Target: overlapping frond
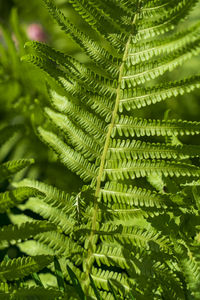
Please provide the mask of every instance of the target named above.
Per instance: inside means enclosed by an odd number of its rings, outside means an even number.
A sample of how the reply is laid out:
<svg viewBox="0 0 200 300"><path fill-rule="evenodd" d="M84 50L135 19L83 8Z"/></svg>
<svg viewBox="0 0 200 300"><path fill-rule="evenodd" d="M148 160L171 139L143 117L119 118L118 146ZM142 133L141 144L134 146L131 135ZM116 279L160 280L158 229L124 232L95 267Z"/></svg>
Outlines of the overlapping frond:
<svg viewBox="0 0 200 300"><path fill-rule="evenodd" d="M192 295L195 299L199 299L200 297L200 288L199 284L200 270L200 259L198 251L199 249L199 245L194 245L196 246L191 247L188 250L188 254L187 258L185 254L185 256L181 258L181 266L183 270L185 277L186 277L186 281L190 290Z"/></svg>
<svg viewBox="0 0 200 300"><path fill-rule="evenodd" d="M55 207L53 207L45 203L45 202L38 198L30 198L26 203L26 204L22 206L21 204L20 208L23 209L29 209L36 213L37 213L43 217L43 218L48 220L57 226L59 226L61 230L67 234L72 231L75 222L74 218L70 216L68 218L65 213L64 209L60 209Z"/></svg>
<svg viewBox="0 0 200 300"><path fill-rule="evenodd" d="M82 256L84 249L79 245L77 245L75 241L71 238L57 232L49 232L45 234L38 234L35 238L37 241L43 245L45 245L52 250L53 250L54 254L59 257L63 257L64 256L65 258L73 260L76 264L80 265L82 261Z"/></svg>
<svg viewBox="0 0 200 300"><path fill-rule="evenodd" d="M46 256L40 255L42 256L29 257L25 257L21 258L21 257L14 259L10 260L7 262L5 261L1 262L0 267L0 279L1 281L5 281L9 280L10 281L25 277L26 276L33 273L33 272L37 272L42 269L46 266L50 264L52 262L53 258L52 256Z"/></svg>
<svg viewBox="0 0 200 300"><path fill-rule="evenodd" d="M36 286L38 287L22 287L14 289L15 288L11 287L3 292L2 290L1 294L4 300L5 299L9 299L11 294L16 298L14 299L24 299L33 297L37 297L37 299L45 299L53 300L57 297L63 297L63 293L56 288L49 287L45 287L47 288Z"/></svg>
<svg viewBox="0 0 200 300"><path fill-rule="evenodd" d="M2 213L11 208L22 202L32 196L39 196L43 194L39 192L36 189L27 187L20 187L11 191L3 192L5 193L0 193L0 212Z"/></svg>
<svg viewBox="0 0 200 300"><path fill-rule="evenodd" d="M93 165L85 158L78 152L74 150L65 143L55 134L42 128L39 128L38 130L41 138L58 154L59 158L63 164L73 171L77 173L82 178L86 181L91 180L96 174L96 170L94 165Z"/></svg>
<svg viewBox="0 0 200 300"><path fill-rule="evenodd" d="M64 191L57 189L57 188L39 181L35 180L27 179L23 179L23 180L14 184L14 185L19 188L17 189L25 187L32 190L37 191L35 195L29 195L33 197L38 195L39 192L43 195L42 200L46 203L54 207L60 208L69 213L72 209L74 204L74 197L70 195Z"/></svg>
<svg viewBox="0 0 200 300"><path fill-rule="evenodd" d="M8 178L17 172L23 169L24 168L29 166L34 163L34 160L32 159L21 159L19 160L15 160L6 162L0 165L0 181L2 181Z"/></svg>
<svg viewBox="0 0 200 300"><path fill-rule="evenodd" d="M27 239L33 236L38 234L38 232L44 232L49 231L56 230L56 226L52 224L45 221L36 221L34 222L30 222L24 223L20 225L10 225L2 227L0 231L0 240L3 241L3 240L8 241L16 241L19 239Z"/></svg>

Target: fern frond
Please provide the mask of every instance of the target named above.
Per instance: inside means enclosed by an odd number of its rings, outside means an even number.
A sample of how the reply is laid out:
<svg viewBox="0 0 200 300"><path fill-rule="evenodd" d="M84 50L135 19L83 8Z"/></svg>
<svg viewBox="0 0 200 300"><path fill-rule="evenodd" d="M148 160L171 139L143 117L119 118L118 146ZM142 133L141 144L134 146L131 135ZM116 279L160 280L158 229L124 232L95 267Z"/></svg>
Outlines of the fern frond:
<svg viewBox="0 0 200 300"><path fill-rule="evenodd" d="M89 92L93 92L94 89L98 90L98 95L105 95L113 93L113 87L115 86L109 77L104 76L96 71L85 66L73 58L53 49L47 45L39 42L27 42L26 46L35 52L35 55L28 55L23 57L22 59L33 63L37 66L40 67L50 75L53 75L48 69L50 65L55 66L55 63L58 70L58 75L57 79L64 89L69 93L74 96L78 96L78 94L82 94L84 97L84 93L82 93L82 89L86 90ZM68 77L68 80L64 79L63 74L66 74L65 78ZM39 52L40 56L37 56ZM61 71L59 74L59 70ZM55 78L55 76L51 78Z"/></svg>
<svg viewBox="0 0 200 300"><path fill-rule="evenodd" d="M100 237L103 243L104 242L110 242L114 243L116 242L120 244L125 245L127 244L131 246L132 245L141 249L151 250L159 252L161 250L167 253L169 253L172 251L171 246L171 242L168 237L164 236L163 236L158 232L151 228L150 230L142 229L138 227L125 226L121 226L115 227L109 224L106 224L102 226L101 231L99 231Z"/></svg>
<svg viewBox="0 0 200 300"><path fill-rule="evenodd" d="M43 194L33 188L25 187L21 187L11 191L3 192L5 193L0 193L0 212L2 213L11 208L22 202L32 196L39 196Z"/></svg>
<svg viewBox="0 0 200 300"><path fill-rule="evenodd" d="M36 213L37 213L43 217L43 218L48 220L61 228L61 230L67 234L71 232L75 223L75 220L71 217L67 217L64 211L61 209L54 207L52 207L40 199L38 198L30 198L26 203L26 204L22 206L21 204L20 208L23 209L29 209Z"/></svg>
<svg viewBox="0 0 200 300"><path fill-rule="evenodd" d="M96 63L104 66L106 71L112 76L118 72L118 68L117 59L114 57L112 57L112 54L108 52L104 48L100 46L87 35L86 34L82 32L69 21L59 9L55 6L51 0L44 0L44 1L53 17L65 32L71 36L79 46L83 48L90 58Z"/></svg>
<svg viewBox="0 0 200 300"><path fill-rule="evenodd" d="M26 254L27 255L31 256L44 255L51 255L51 256L55 255L55 252L51 249L45 245L41 243L37 242L34 238L34 240L27 240L22 242L18 242L17 245L21 252Z"/></svg>
<svg viewBox="0 0 200 300"><path fill-rule="evenodd" d="M43 127L38 127L38 136L56 153L59 161L90 184L71 197L63 195L58 191L34 182L27 182L28 186L35 188L44 193L44 199L32 198L24 205L18 206L23 210L27 208L53 223L59 229L37 234L34 240L48 251L57 255L66 281L73 285L72 289L77 297L96 299L90 278L96 287L96 291L106 299L129 299L130 293L137 299L160 299L183 300L186 294L186 287L176 245L177 241L182 245L186 238L193 240L196 233L198 218L197 205L191 193L179 188L183 181L191 180L200 176L200 169L197 165L197 159L200 155L200 148L196 145L184 145L176 136L190 136L200 134L200 123L181 120L150 120L137 117L146 113L135 110L200 88L199 74L169 82L163 75L168 71L172 71L200 52L200 23L181 31L178 30L178 23L185 18L198 0L152 0L148 1L116 0L69 0L68 4L84 19L95 40L72 23L54 4L53 0L44 0L51 14L64 31L79 45L91 60L86 65L41 43L31 42L27 45L32 52L26 59L38 66L63 87L56 90L48 86L51 108L46 107L45 112L48 118Z"/></svg>
<svg viewBox="0 0 200 300"><path fill-rule="evenodd" d="M107 208L106 213L104 209L102 209L102 215L105 214L105 219L120 220L121 223L125 222L125 223L129 220L133 220L139 219L140 221L142 217L146 217L146 219L149 215L152 216L153 216L158 213L156 210L156 214L152 209L146 210L136 207L125 204L114 204L111 206ZM100 210L99 214L101 212Z"/></svg>
<svg viewBox="0 0 200 300"><path fill-rule="evenodd" d="M57 189L57 188L39 181L33 180L26 178L28 179L23 179L23 180L14 184L15 187L22 188L24 187L32 189L39 192L40 193L46 197L41 198L44 202L54 207L63 209L66 213L67 213L71 212L72 208L74 205L74 197L68 194L64 191ZM34 195L37 196L37 195L38 194Z"/></svg>
<svg viewBox="0 0 200 300"><path fill-rule="evenodd" d="M199 24L194 24L196 25L182 32L177 33L168 38L164 38L161 42L159 38L159 40L155 40L143 43L135 44L131 45L129 50L129 54L127 60L127 64L132 65L134 65L138 63L147 61L153 57L166 54L170 54L176 50L178 50L182 49L191 43L192 43L199 40Z"/></svg>
<svg viewBox="0 0 200 300"><path fill-rule="evenodd" d="M129 205L133 205L137 207L152 207L161 208L161 207L165 208L167 204L168 200L168 195L164 195L144 189L131 186L132 185L129 186L114 182L107 182L105 186L101 191L102 200L107 204L111 203L125 204Z"/></svg>
<svg viewBox="0 0 200 300"><path fill-rule="evenodd" d="M122 140L118 139L118 140L113 139L109 147L107 157L112 160L116 159L120 160L127 159L166 159L185 159L191 157L199 157L200 153L200 147L197 145L176 145L174 146L165 144L144 142L137 140Z"/></svg>
<svg viewBox="0 0 200 300"><path fill-rule="evenodd" d="M62 86L64 86L63 85L62 81L65 76L65 75L64 71L63 71L57 67L56 63L47 57L41 57L37 55L33 54L28 54L24 56L20 59L23 61L31 63L35 65L44 71L50 76L54 79L54 81Z"/></svg>
<svg viewBox="0 0 200 300"><path fill-rule="evenodd" d="M44 267L48 265L53 261L53 257L51 256L46 256L40 255L42 256L29 257L25 257L21 258L21 257L14 259L10 260L7 262L4 261L0 263L0 279L1 281L5 281L9 280L10 281L18 279L23 278L28 275L34 273L32 272L37 272L44 268Z"/></svg>
<svg viewBox="0 0 200 300"><path fill-rule="evenodd" d="M186 278L186 281L193 297L195 297L195 299L199 299L200 297L200 261L199 250L199 246L195 246L190 249L189 248L188 255L186 258L185 256L181 257L181 264L184 274Z"/></svg>
<svg viewBox="0 0 200 300"><path fill-rule="evenodd" d="M46 233L39 233L35 238L38 242L42 244L47 246L54 251L55 255L63 257L63 255L66 259L70 258L79 266L82 261L82 257L81 257L84 251L84 249L79 245L77 245L73 239L57 232L50 232Z"/></svg>
<svg viewBox="0 0 200 300"><path fill-rule="evenodd" d="M192 91L195 89L200 87L200 80L199 76L193 76L193 77L179 81L171 82L160 85L156 85L152 88L123 89L122 94L119 105L119 111L122 112L124 107L128 111L132 109L137 109L166 100L168 98L176 97Z"/></svg>
<svg viewBox="0 0 200 300"><path fill-rule="evenodd" d="M34 160L32 159L22 159L20 160L15 160L4 163L0 165L0 181L2 181L7 178L8 178L17 172L29 166L34 163Z"/></svg>
<svg viewBox="0 0 200 300"><path fill-rule="evenodd" d="M60 297L63 297L63 293L56 288L48 287L39 287L34 286L32 287L22 287L18 289L11 289L8 296L10 300L10 296L11 297L17 300L18 299L26 299L30 298L35 297L40 300L45 299L53 300ZM8 299L4 297L7 297L6 293L1 296L5 299Z"/></svg>
<svg viewBox="0 0 200 300"><path fill-rule="evenodd" d="M126 275L124 274L119 273L111 271L98 269L93 267L91 276L95 284L99 289L103 289L109 291L109 289L108 280L113 279L120 283L120 284L124 289L125 293L127 293L130 291L130 287L128 283L128 279Z"/></svg>
<svg viewBox="0 0 200 300"><path fill-rule="evenodd" d="M146 277L152 276L156 279L157 276L163 277L168 276L171 271L169 267L165 261L167 259L167 255L159 258L163 261L159 265L153 258L150 254L145 256L143 253L137 253L135 247L128 249L124 248L120 245L114 244L104 244L99 246L94 254L95 259L99 267L102 265L113 266L127 270L128 274L132 277L137 281L137 276L141 274Z"/></svg>
<svg viewBox="0 0 200 300"><path fill-rule="evenodd" d="M183 64L183 63L189 59L191 59L194 55L198 55L200 52L200 41L195 41L187 48L173 53L173 56L166 57L163 59L156 59L150 63L149 62L145 63L139 63L131 67L130 68L127 64L127 70L122 78L122 82L121 84L122 88L129 87L129 88L134 87L140 84L144 84L146 82L156 78L162 75L167 71L171 71L178 67L178 66Z"/></svg>
<svg viewBox="0 0 200 300"><path fill-rule="evenodd" d="M177 176L175 177L184 176L200 176L200 168L195 166L184 163L176 162L169 162L154 160L156 161L144 160L131 161L125 160L121 161L121 160L117 161L115 160L113 161L108 161L105 167L104 172L104 179L106 175L112 180L121 180L131 178L131 179L148 176L152 174L155 174L167 176Z"/></svg>
<svg viewBox="0 0 200 300"><path fill-rule="evenodd" d="M46 108L45 112L54 124L60 129L67 135L67 139L73 146L75 150L79 152L86 158L90 161L93 161L95 158L100 157L101 149L102 144L99 144L99 142L94 141L93 137L89 136L86 134L79 128L74 125L67 116L57 113L53 111L48 108Z"/></svg>
<svg viewBox="0 0 200 300"><path fill-rule="evenodd" d="M65 97L60 95L54 91L53 90L49 90L50 97L51 101L52 104L55 109L62 113L64 113L70 116L74 122L82 128L88 133L93 136L98 140L104 140L105 138L105 129L106 123L95 115L89 112L85 109L80 107L72 102L71 102ZM101 111L98 112L103 114L110 115L112 107L112 102L110 106L108 102L104 107L104 104L100 102L99 101L97 107L93 108L96 109L101 108ZM92 101L91 98L90 101Z"/></svg>
<svg viewBox="0 0 200 300"><path fill-rule="evenodd" d="M38 232L44 232L49 231L56 230L56 226L52 224L45 221L37 221L33 222L30 222L24 223L20 225L12 225L5 226L0 229L0 240L3 241L3 240L8 241L14 240L16 241L20 239L26 239L34 236L38 234Z"/></svg>
<svg viewBox="0 0 200 300"><path fill-rule="evenodd" d="M84 1L70 0L69 3L71 3L74 8L81 16L92 28L98 32L104 37L106 38L108 36L104 33L109 30L109 32L116 31L116 30L121 31L124 29L125 32L126 27L124 28L119 24L119 20L114 19L107 11L102 9L102 7L97 3L99 2L91 1L87 5ZM106 7L105 4L104 7Z"/></svg>
<svg viewBox="0 0 200 300"><path fill-rule="evenodd" d="M127 116L122 115L116 124L114 125L112 134L113 138L117 133L121 136L136 136L138 137L147 135L148 136L155 136L153 135L161 136L165 136L190 135L199 134L200 130L200 123L195 121L194 122L190 121L176 120L150 120L138 118L134 118Z"/></svg>
<svg viewBox="0 0 200 300"><path fill-rule="evenodd" d="M70 169L80 175L80 177L86 181L90 180L94 177L96 173L95 166L90 164L88 160L87 160L80 154L76 151L71 148L60 139L54 134L53 133L43 129L40 127L38 130L41 138L57 153L61 162Z"/></svg>
<svg viewBox="0 0 200 300"><path fill-rule="evenodd" d="M159 35L169 31L169 30L173 30L175 25L187 16L190 11L198 1L199 0L195 0L187 2L183 0L178 2L178 6L177 4L176 6L171 8L169 3L169 12L168 10L164 17L163 16L159 16L159 11L157 11L159 18L154 20L147 22L146 26L142 24L144 28L139 29L138 32L139 37L145 39ZM152 11L158 6L155 2L152 6ZM167 5L166 1L162 4Z"/></svg>

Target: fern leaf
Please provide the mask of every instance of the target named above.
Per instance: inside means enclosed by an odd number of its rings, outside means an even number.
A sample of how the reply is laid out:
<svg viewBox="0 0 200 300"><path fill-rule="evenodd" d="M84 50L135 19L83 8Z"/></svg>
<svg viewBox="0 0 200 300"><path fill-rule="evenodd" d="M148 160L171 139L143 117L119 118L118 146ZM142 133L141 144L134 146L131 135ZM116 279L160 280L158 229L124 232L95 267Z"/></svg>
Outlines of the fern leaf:
<svg viewBox="0 0 200 300"><path fill-rule="evenodd" d="M20 239L25 239L29 238L38 234L38 232L44 232L49 231L56 230L56 226L52 224L45 221L36 221L34 222L30 222L24 223L20 225L11 225L5 226L0 229L0 240L4 240L9 241L14 240L16 241Z"/></svg>
<svg viewBox="0 0 200 300"><path fill-rule="evenodd" d="M129 285L127 281L126 275L120 273L114 272L113 271L109 272L108 270L104 270L93 268L91 276L95 284L99 289L103 289L109 291L108 280L113 279L119 282L120 282L126 293L130 291L130 289Z"/></svg>
<svg viewBox="0 0 200 300"><path fill-rule="evenodd" d="M38 190L44 192L46 196L42 199L29 199L26 204L19 207L23 210L27 208L47 219L57 226L61 232L56 231L44 232L34 237L40 245L59 256L59 262L66 280L75 286L72 290L78 289L80 297L90 297L95 299L95 291L106 299L129 299L131 294L137 299L160 299L183 300L186 294L186 287L176 243L183 244L186 239L194 240L198 221L197 204L191 193L178 189L182 183L200 177L200 171L195 158L200 156L199 146L182 144L176 136L190 136L200 134L200 123L181 120L150 120L137 117L146 113L138 109L193 91L200 87L199 74L169 82L164 75L167 71L171 72L200 52L199 23L179 31L178 23L185 18L198 1L194 0L152 0L148 1L116 0L69 0L68 4L82 17L91 30L91 36L98 37L95 41L86 33L70 22L51 0L43 0L51 14L64 31L79 45L91 60L87 66L70 57L43 44L32 42L27 44L33 53L25 59L37 65L59 83L63 89L57 92L48 87L50 102L53 108L44 108L48 119L43 128L39 127L38 136L53 150L64 165L89 183L88 187L83 187L79 193L65 199L49 187L38 184ZM66 272L66 262L70 268ZM165 187L171 192L166 194ZM161 193L154 192L156 187ZM196 227L191 229L193 221ZM29 183L36 188L36 183ZM90 277L95 287L94 291Z"/></svg>
<svg viewBox="0 0 200 300"><path fill-rule="evenodd" d="M174 52L174 51L182 49L191 43L198 40L199 38L199 24L194 24L196 25L182 32L178 33L177 33L169 38L163 38L162 42L156 40L144 43L131 45L130 49L129 50L129 55L127 59L127 64L132 65L136 64L140 62L144 62L147 61L153 57Z"/></svg>
<svg viewBox="0 0 200 300"><path fill-rule="evenodd" d="M198 251L199 249L198 250L199 247L195 246L197 247L192 247L188 253L188 256L184 255L185 256L181 257L181 265L184 272L185 278L186 276L186 281L188 285L192 295L195 299L199 299L200 297L200 283L199 285L200 277L200 259Z"/></svg>
<svg viewBox="0 0 200 300"><path fill-rule="evenodd" d="M58 226L67 234L71 232L75 223L75 220L71 217L66 218L66 215L64 211L60 209L48 205L38 198L30 198L26 203L26 204L22 206L21 204L20 208L23 209L29 209L36 213L40 214L44 219L47 219L54 224Z"/></svg>
<svg viewBox="0 0 200 300"><path fill-rule="evenodd" d="M102 242L116 242L124 244L132 245L141 249L145 249L149 250L150 249L154 251L158 251L162 250L167 253L169 253L172 251L171 246L171 241L167 238L169 237L162 236L157 232L153 229L149 230L142 229L135 227L124 226L123 228L119 227L113 228L113 226L108 224L109 225L104 225L101 229L100 233Z"/></svg>
<svg viewBox="0 0 200 300"><path fill-rule="evenodd" d="M55 252L51 249L45 245L35 240L26 240L28 241L18 242L17 245L21 252L26 254L27 255L31 256L44 255L51 255L51 256L55 255Z"/></svg>
<svg viewBox="0 0 200 300"><path fill-rule="evenodd" d="M23 159L19 160L15 160L4 163L0 165L0 181L2 181L7 178L26 167L27 167L34 163L34 160L32 159Z"/></svg>
<svg viewBox="0 0 200 300"><path fill-rule="evenodd" d="M56 288L49 287L43 288L45 287L38 287L35 286L31 287L22 287L18 289L12 290L12 288L9 292L9 298L14 297L14 299L18 300L19 299L27 299L32 297L36 297L41 300L47 298L45 299L53 300L57 298L58 297L63 297L63 293L61 292ZM6 297L6 294L4 294L3 297ZM8 298L3 298L6 299Z"/></svg>
<svg viewBox="0 0 200 300"><path fill-rule="evenodd" d="M70 258L77 263L78 266L82 261L81 255L83 251L83 248L79 245L77 245L73 239L57 232L49 232L47 233L39 233L35 238L38 242L44 245L48 246L48 248L50 248L54 251L55 255L68 258L72 257Z"/></svg>
<svg viewBox="0 0 200 300"><path fill-rule="evenodd" d="M107 204L112 203L124 204L137 206L142 207L152 207L161 208L161 207L165 208L167 203L168 197L168 195L164 195L140 188L129 186L114 182L107 182L105 186L101 191L102 200Z"/></svg>
<svg viewBox="0 0 200 300"><path fill-rule="evenodd" d="M59 114L47 108L46 108L45 112L46 112L51 121L67 135L67 140L72 144L75 149L76 150L81 153L84 157L91 161L98 157L100 157L101 149L101 144L97 143L94 139L86 134L72 123L69 118L61 114Z"/></svg>
<svg viewBox="0 0 200 300"><path fill-rule="evenodd" d="M59 112L64 113L70 116L74 122L82 128L88 133L93 136L98 140L100 140L100 141L105 139L105 127L106 123L96 116L91 113L90 113L85 109L80 107L72 102L71 102L65 97L60 95L54 91L53 90L49 90L49 91L51 102L55 109L57 109ZM102 103L98 103L99 107L101 107L102 108L101 113L108 115L111 111L111 106L104 106Z"/></svg>
<svg viewBox="0 0 200 300"><path fill-rule="evenodd" d="M40 256L30 257L26 257L22 258L20 257L16 259L9 260L8 262L3 261L0 265L0 277L1 281L5 281L9 280L10 281L22 278L34 272L37 272L42 269L54 260L51 256Z"/></svg>
<svg viewBox="0 0 200 300"><path fill-rule="evenodd" d="M94 177L96 173L95 166L91 165L82 155L72 149L68 146L60 139L54 134L41 128L38 129L38 130L41 137L58 155L62 163L73 171L75 171L80 177L86 181L90 180Z"/></svg>
<svg viewBox="0 0 200 300"><path fill-rule="evenodd" d="M118 140L113 139L109 147L107 157L112 160L116 159L120 160L125 159L164 159L185 159L191 157L199 157L200 153L200 147L195 145L176 145L174 146L165 144L144 142L137 140L122 140L118 139Z"/></svg>
<svg viewBox="0 0 200 300"><path fill-rule="evenodd" d="M47 57L41 57L37 55L36 55L29 54L24 56L20 59L23 61L31 63L35 65L41 69L54 79L56 83L61 84L59 85L63 86L63 79L65 75L64 71L60 70L56 65L56 63Z"/></svg>
<svg viewBox="0 0 200 300"><path fill-rule="evenodd" d="M116 59L102 47L99 46L95 41L91 40L89 36L85 34L75 27L63 14L53 3L51 0L44 0L44 1L48 8L50 13L51 13L54 18L65 32L69 34L75 41L79 46L83 48L88 55L95 63L103 65L110 75L117 72L117 66Z"/></svg>
<svg viewBox="0 0 200 300"><path fill-rule="evenodd" d="M14 184L14 186L19 187L17 188L23 187L21 188L25 187L39 192L38 193L40 193L46 197L41 198L44 202L54 207L63 209L66 213L73 211L74 201L74 197L68 194L64 191L57 189L57 188L39 181L28 179L23 179L23 180ZM38 196L36 192L36 196Z"/></svg>
<svg viewBox="0 0 200 300"><path fill-rule="evenodd" d="M104 77L88 67L86 67L73 58L63 54L62 53L51 48L45 44L37 42L27 42L25 47L31 48L36 53L33 55L28 55L23 57L22 60L33 63L37 66L41 68L54 79L56 79L66 91L74 96L83 95L82 90L86 90L91 93L94 89L94 88L98 89L98 94L100 95L113 94L113 84L109 77L108 78ZM57 79L53 75L51 66L55 68L55 63L57 70ZM68 76L68 80L64 79L64 73L66 78ZM40 56L37 56L39 52ZM75 83L78 82L78 84Z"/></svg>
<svg viewBox="0 0 200 300"><path fill-rule="evenodd" d="M132 109L137 109L166 100L167 98L176 97L192 91L195 89L200 87L199 80L199 76L195 76L190 78L183 80L175 82L170 82L166 84L159 85L152 88L146 89L124 89L122 92L122 96L120 100L119 107L119 111L122 112L124 108L128 111Z"/></svg>
<svg viewBox="0 0 200 300"><path fill-rule="evenodd" d="M111 180L118 180L127 178L132 178L132 179L140 177L148 176L151 174L155 174L167 176L196 176L198 177L200 174L200 168L189 164L172 162L143 160L131 161L122 160L124 161L119 161L113 160L115 161L108 161L108 162L104 170L105 171L104 176L108 175Z"/></svg>
<svg viewBox="0 0 200 300"><path fill-rule="evenodd" d="M147 135L148 136L152 136L156 135L159 136L186 135L195 134L199 134L200 127L200 123L195 121L195 122L190 121L174 120L149 120L134 118L122 115L118 122L113 129L112 136L114 137L117 132L121 136L136 136L138 137Z"/></svg>
<svg viewBox="0 0 200 300"><path fill-rule="evenodd" d="M174 25L175 25L182 19L186 17L189 12L194 6L198 1L199 0L195 0L187 2L187 3L183 0L179 1L178 5L173 8L174 7L171 8L169 3L169 12L163 17L164 16L159 17L159 21L157 18L154 22L149 21L151 22L145 26L147 28L139 29L138 32L139 37L145 39L159 35L169 31L170 30L174 29ZM158 7L158 5L154 3L153 3L152 7L154 11L154 7Z"/></svg>
<svg viewBox="0 0 200 300"><path fill-rule="evenodd" d="M99 246L94 254L95 259L99 267L103 264L109 266L116 266L123 269L127 270L130 276L137 278L137 275L142 273L143 276L147 277L154 275L163 277L170 273L170 269L165 262L164 259L168 259L164 255L162 263L158 264L156 263L151 255L147 256L143 254L139 253L133 248L128 249L124 248L120 245L114 244L104 244Z"/></svg>
<svg viewBox="0 0 200 300"><path fill-rule="evenodd" d="M31 196L39 196L43 194L39 192L36 189L27 187L21 187L19 188L12 190L14 191L9 191L2 193L0 193L0 212L2 213L20 203Z"/></svg>
<svg viewBox="0 0 200 300"><path fill-rule="evenodd" d="M102 10L101 6L97 4L99 2L91 1L85 5L84 1L71 0L69 1L77 12L81 15L83 19L85 19L88 24L93 28L98 31L99 31L104 34L108 29L108 26L110 26L109 31L113 31L118 30L120 31L124 28L117 23L120 21L113 19L109 13L105 10Z"/></svg>
<svg viewBox="0 0 200 300"><path fill-rule="evenodd" d="M137 64L131 68L127 66L127 70L123 77L122 82L122 88L127 87L132 88L130 87L135 87L137 85L142 84L149 80L154 79L162 75L167 71L171 71L192 57L192 56L197 55L200 53L199 41L194 41L196 42L191 43L190 47L182 50L183 51L177 51L177 53L175 53L170 58L170 56L164 59L156 59L150 63L138 64Z"/></svg>

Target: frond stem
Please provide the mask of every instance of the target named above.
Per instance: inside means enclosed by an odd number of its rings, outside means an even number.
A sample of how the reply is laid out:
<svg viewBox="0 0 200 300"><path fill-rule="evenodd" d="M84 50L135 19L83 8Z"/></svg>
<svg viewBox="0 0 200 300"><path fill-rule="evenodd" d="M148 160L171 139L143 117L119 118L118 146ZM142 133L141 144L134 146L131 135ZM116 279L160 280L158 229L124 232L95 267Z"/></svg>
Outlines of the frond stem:
<svg viewBox="0 0 200 300"><path fill-rule="evenodd" d="M119 71L118 84L116 92L116 99L115 104L112 115L111 121L109 125L104 147L102 154L101 159L99 170L96 183L95 197L94 204L94 208L92 222L92 228L90 236L88 238L88 250L85 267L86 267L86 284L89 284L88 279L91 272L91 269L93 264L92 255L94 251L95 245L95 232L97 229L98 204L98 198L100 194L101 184L106 158L110 142L111 135L115 122L118 111L120 99L120 95L121 85L124 69L125 63L127 59L128 55L128 52L131 40L133 33L131 33L127 41L125 48L124 53ZM135 28L137 19L138 17L138 12L136 12L132 24L133 28ZM138 0L138 8L139 10L139 6L140 0ZM86 293L88 288L89 287L86 287Z"/></svg>

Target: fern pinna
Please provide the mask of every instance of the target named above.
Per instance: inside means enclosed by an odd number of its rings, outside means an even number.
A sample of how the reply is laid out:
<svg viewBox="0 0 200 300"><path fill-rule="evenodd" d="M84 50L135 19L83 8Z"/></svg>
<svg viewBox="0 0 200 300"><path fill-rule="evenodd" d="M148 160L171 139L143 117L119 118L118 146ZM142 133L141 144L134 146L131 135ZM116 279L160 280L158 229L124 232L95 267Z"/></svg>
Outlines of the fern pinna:
<svg viewBox="0 0 200 300"><path fill-rule="evenodd" d="M195 24L181 30L177 24L187 16L198 1L194 0L153 0L149 1L135 0L71 0L67 1L84 20L93 33L82 32L77 26L71 23L55 5L54 0L44 0L51 14L64 31L72 37L90 59L89 64L84 64L69 56L53 49L45 44L37 42L29 42L25 45L30 48L31 53L22 59L33 63L45 71L60 85L59 89L48 87L51 106L44 108L45 122L38 129L38 135L49 147L53 149L62 163L81 177L87 184L76 194L69 195L43 183L27 179L15 185L19 188L23 187L36 189L41 195L32 197L26 203L18 206L23 210L29 209L51 222L57 228L38 233L27 248L27 241L19 243L20 249L30 255L40 254L57 256L64 276L64 283L63 297L75 299L155 299L200 299L199 289L200 264L198 252L199 242L199 194L198 190L200 171L193 158L200 156L200 146L181 143L179 137L200 134L200 122L170 119L145 119L136 117L138 110L176 96L188 93L200 87L200 74L167 82L165 73L173 70L200 52L200 23ZM30 248L34 246L34 253Z"/></svg>

